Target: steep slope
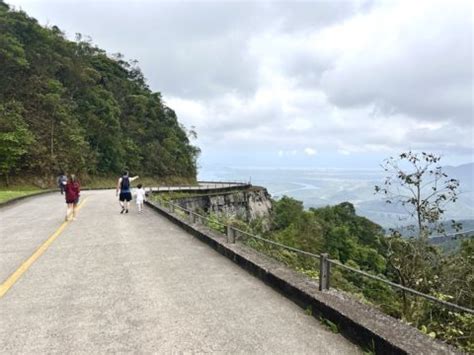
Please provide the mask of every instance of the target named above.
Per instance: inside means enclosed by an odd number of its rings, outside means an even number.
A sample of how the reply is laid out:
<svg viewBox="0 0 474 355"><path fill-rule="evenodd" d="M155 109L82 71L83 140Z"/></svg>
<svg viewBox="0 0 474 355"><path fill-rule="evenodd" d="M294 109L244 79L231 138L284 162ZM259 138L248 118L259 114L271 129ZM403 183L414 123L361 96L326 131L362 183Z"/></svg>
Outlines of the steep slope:
<svg viewBox="0 0 474 355"><path fill-rule="evenodd" d="M160 177L171 176L194 179L196 174L196 159L200 149L190 144L186 129L179 124L175 112L164 104L160 94L150 90L136 61L126 62L120 54L112 58L107 53L79 35L76 42L69 41L57 27L44 28L22 11L15 11L0 0L0 173L4 176L53 176L62 170L91 175L106 175L115 174L125 168L144 175Z"/></svg>

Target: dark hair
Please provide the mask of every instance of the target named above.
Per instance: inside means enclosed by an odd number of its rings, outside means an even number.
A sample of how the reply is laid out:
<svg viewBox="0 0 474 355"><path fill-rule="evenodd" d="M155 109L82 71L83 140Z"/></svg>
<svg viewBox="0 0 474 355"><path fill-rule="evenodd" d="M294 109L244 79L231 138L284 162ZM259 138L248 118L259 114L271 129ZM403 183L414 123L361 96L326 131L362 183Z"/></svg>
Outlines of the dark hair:
<svg viewBox="0 0 474 355"><path fill-rule="evenodd" d="M128 175L128 171L123 171L123 174L121 175L125 176Z"/></svg>
<svg viewBox="0 0 474 355"><path fill-rule="evenodd" d="M142 188L143 185L142 184L138 184L137 187L137 188L141 189L139 188Z"/></svg>

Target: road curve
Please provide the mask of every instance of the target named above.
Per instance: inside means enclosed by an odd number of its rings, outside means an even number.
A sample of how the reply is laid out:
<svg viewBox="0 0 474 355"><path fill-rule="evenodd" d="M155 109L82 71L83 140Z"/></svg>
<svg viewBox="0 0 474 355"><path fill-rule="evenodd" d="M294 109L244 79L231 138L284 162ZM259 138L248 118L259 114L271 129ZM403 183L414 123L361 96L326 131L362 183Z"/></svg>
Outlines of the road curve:
<svg viewBox="0 0 474 355"><path fill-rule="evenodd" d="M83 191L82 200L86 200L75 221L68 223L54 241L18 279L0 300L0 353L93 353L116 352L151 353L249 353L348 354L361 353L360 349L338 334L334 334L294 304L234 264L149 209L138 215L134 205L128 215L121 215L114 191ZM58 193L34 197L0 209L0 282L4 283L63 223L65 208L63 197Z"/></svg>

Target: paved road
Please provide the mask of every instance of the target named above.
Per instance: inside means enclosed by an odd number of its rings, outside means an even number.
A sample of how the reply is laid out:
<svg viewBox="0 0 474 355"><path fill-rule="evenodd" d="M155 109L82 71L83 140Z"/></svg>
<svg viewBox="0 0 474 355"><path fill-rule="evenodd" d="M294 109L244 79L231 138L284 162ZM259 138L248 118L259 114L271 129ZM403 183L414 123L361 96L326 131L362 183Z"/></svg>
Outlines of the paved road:
<svg viewBox="0 0 474 355"><path fill-rule="evenodd" d="M0 300L0 353L93 353L116 352L151 353L204 353L209 352L232 353L280 353L345 354L361 353L359 349L340 335L332 333L294 304L211 249L149 209L139 215L134 207L128 215L120 215L114 191L92 191L83 193L82 199L87 198L75 222L70 222L59 236L19 279ZM63 222L65 205L60 194L50 194L29 199L0 210L0 282L6 280Z"/></svg>

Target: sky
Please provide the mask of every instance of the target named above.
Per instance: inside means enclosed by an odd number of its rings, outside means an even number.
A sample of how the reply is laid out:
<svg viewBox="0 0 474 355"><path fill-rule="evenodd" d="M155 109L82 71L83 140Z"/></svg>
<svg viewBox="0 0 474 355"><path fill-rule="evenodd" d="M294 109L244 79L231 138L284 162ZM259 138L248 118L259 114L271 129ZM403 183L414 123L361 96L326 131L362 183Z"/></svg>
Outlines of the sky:
<svg viewBox="0 0 474 355"><path fill-rule="evenodd" d="M176 111L179 120L184 126L197 132L198 138L193 142L203 150L199 162L200 167L228 166L331 168L377 168L383 159L410 149L441 154L445 164L455 165L474 161L473 74L473 4L470 0L365 1L248 1L54 0L5 0L10 4L25 11L42 25L57 26L72 40L77 32L91 37L93 42L111 54L120 52L128 59L137 59L152 90L161 92L166 104Z"/></svg>

